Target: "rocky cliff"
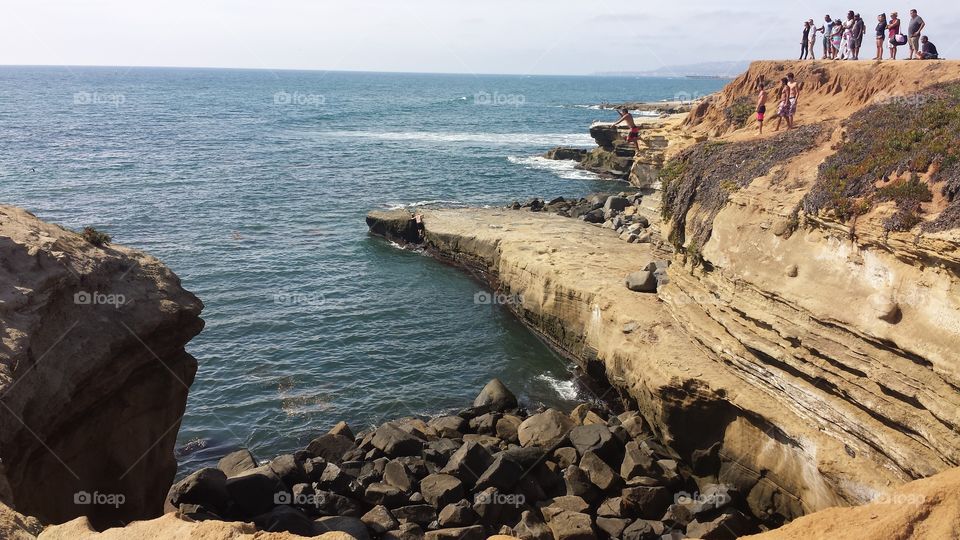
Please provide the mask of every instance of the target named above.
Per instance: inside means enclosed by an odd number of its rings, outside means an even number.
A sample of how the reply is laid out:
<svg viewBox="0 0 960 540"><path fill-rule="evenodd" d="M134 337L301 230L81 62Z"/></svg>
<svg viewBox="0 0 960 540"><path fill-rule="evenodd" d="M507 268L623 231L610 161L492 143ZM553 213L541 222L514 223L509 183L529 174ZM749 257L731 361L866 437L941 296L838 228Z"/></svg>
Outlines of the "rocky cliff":
<svg viewBox="0 0 960 540"><path fill-rule="evenodd" d="M59 523L85 514L97 528L162 514L165 494L177 469L173 449L197 363L183 346L203 328L200 301L181 287L179 279L158 260L141 252L108 243L98 247L76 233L43 222L27 212L10 206L0 206L0 451L3 467L3 502L46 523Z"/></svg>
<svg viewBox="0 0 960 540"><path fill-rule="evenodd" d="M952 99L960 94L955 86L937 84L960 79L959 63L858 64L758 62L720 93L697 107L672 137L679 142L668 154L645 199L659 200L663 238L670 238L673 250L622 243L612 232L558 216L491 210L424 213L426 245L442 256L483 271L493 285L524 299L513 308L522 319L597 376L605 378L642 412L663 440L692 462L715 452L720 461L702 474L739 488L755 514L772 525L832 506L866 503L909 481L960 466L960 287L960 235L951 217L957 198L955 167L960 140ZM751 115L754 81L761 75L772 82L789 71L795 72L803 85L797 131L757 138ZM623 287L624 276L675 250L668 280L654 295L634 293Z"/></svg>

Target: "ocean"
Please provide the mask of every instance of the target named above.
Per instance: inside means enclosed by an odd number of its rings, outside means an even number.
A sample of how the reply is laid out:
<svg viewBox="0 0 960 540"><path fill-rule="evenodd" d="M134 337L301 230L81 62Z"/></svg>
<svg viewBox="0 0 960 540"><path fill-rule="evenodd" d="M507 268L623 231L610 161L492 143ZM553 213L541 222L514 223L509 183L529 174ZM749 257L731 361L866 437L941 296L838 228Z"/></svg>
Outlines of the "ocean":
<svg viewBox="0 0 960 540"><path fill-rule="evenodd" d="M567 406L591 398L568 362L550 350L500 306L476 301L484 287L456 269L368 235L363 215L370 209L428 205L457 206L500 205L537 196L579 196L598 191L621 190L620 185L538 156L555 145L591 147L590 122L615 119L615 113L596 108L597 103L698 97L720 89L722 80L670 78L507 76L152 68L55 67L0 67L0 202L24 207L44 219L76 230L90 225L107 232L119 243L147 251L164 261L205 304L206 329L187 346L200 364L179 435L177 452L181 473L214 463L226 452L247 446L262 460L300 448L342 419L358 430L395 417L436 414L465 407L490 378L499 377L529 405Z"/></svg>

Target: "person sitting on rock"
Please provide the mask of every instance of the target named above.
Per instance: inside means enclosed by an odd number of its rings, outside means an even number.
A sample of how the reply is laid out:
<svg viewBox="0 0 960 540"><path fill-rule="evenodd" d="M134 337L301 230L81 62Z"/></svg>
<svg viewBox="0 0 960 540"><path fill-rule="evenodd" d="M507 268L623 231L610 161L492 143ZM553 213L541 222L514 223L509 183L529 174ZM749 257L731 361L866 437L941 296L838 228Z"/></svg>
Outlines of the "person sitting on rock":
<svg viewBox="0 0 960 540"><path fill-rule="evenodd" d="M938 51L935 45L931 42L929 40L927 36L923 36L920 41L921 47L920 58L926 60L934 60L939 59Z"/></svg>
<svg viewBox="0 0 960 540"><path fill-rule="evenodd" d="M630 113L630 110L625 107L617 109L621 116L613 125L617 126L624 122L629 129L629 133L626 140L628 144L635 142L638 153L641 149L639 135L639 128L636 124L633 117Z"/></svg>

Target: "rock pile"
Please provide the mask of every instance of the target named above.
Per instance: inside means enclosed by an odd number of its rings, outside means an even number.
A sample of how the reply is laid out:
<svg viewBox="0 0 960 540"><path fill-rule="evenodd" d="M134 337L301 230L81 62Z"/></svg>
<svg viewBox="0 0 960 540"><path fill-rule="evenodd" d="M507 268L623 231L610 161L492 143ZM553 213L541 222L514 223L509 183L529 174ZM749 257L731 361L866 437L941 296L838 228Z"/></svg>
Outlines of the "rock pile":
<svg viewBox="0 0 960 540"><path fill-rule="evenodd" d="M629 243L653 243L657 236L650 228L650 222L641 212L642 195L638 192L633 193L621 192L616 194L595 194L584 198L567 200L563 197L558 197L547 202L538 198L522 203L515 201L508 208L516 210L527 210L535 212L547 212L578 219L616 231L621 239Z"/></svg>
<svg viewBox="0 0 960 540"><path fill-rule="evenodd" d="M525 540L583 540L610 538L637 540L695 537L717 539L758 531L754 521L740 510L745 504L733 487L717 484L715 467L709 465L717 456L705 455L689 470L672 451L656 442L639 413L608 414L603 408L582 404L568 414L551 408L528 415L505 385L494 379L483 389L472 407L451 415L429 419L407 418L388 422L355 436L344 422L311 442L307 448L260 465L246 449L225 456L217 467L198 470L172 487L167 498L183 518L253 521L260 530L285 531L308 536L330 531L346 533L359 540L481 540L492 534L506 534Z"/></svg>

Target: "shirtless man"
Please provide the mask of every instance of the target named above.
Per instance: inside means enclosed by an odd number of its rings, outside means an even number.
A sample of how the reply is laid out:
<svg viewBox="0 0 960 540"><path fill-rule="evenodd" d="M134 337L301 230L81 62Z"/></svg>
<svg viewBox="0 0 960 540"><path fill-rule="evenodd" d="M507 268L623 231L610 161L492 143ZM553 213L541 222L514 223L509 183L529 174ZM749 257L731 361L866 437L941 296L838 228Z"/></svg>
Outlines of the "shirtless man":
<svg viewBox="0 0 960 540"><path fill-rule="evenodd" d="M791 72L787 74L787 92L788 106L787 121L788 129L792 129L795 127L794 122L794 117L796 113L798 100L800 93L800 88L799 84L795 79L795 74Z"/></svg>
<svg viewBox="0 0 960 540"><path fill-rule="evenodd" d="M617 126L622 123L625 123L629 128L629 133L626 140L627 143L636 143L638 153L641 149L639 135L639 128L636 124L633 117L630 113L628 109L624 107L617 110L621 114L620 118L612 125Z"/></svg>
<svg viewBox="0 0 960 540"><path fill-rule="evenodd" d="M758 99L756 109L756 113L759 130L759 134L763 135L763 126L766 110L767 93L766 92L764 75L760 75L756 84L758 91Z"/></svg>

